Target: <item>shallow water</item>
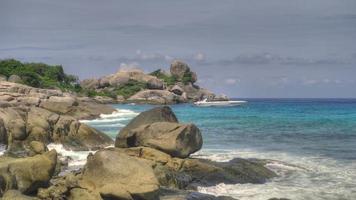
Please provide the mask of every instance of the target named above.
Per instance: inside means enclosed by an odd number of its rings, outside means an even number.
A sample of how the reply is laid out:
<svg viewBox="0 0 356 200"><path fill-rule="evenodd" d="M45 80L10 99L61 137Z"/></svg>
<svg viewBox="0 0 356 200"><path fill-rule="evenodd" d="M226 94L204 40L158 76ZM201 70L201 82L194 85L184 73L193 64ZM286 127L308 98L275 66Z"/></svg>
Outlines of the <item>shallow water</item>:
<svg viewBox="0 0 356 200"><path fill-rule="evenodd" d="M283 197L295 200L314 199L356 199L356 100L339 100L335 99L327 100L287 100L269 99L261 100L249 99L247 105L239 107L216 108L212 107L205 108L197 107L188 104L171 106L181 122L186 123L194 123L201 129L204 140L204 148L193 156L219 161L227 161L236 157L269 159L271 160L267 167L275 171L280 176L264 184L245 184L227 185L221 184L215 187L198 188L202 192L218 195L228 195L243 200L263 200L273 197ZM141 112L154 106L144 105L113 105L119 110L111 115L102 115L99 119L82 121L104 132L113 138L117 135L118 131L134 117ZM85 163L88 152L76 152L66 151L59 145L52 145L50 147L65 155L74 158L69 163L71 169L80 167Z"/></svg>

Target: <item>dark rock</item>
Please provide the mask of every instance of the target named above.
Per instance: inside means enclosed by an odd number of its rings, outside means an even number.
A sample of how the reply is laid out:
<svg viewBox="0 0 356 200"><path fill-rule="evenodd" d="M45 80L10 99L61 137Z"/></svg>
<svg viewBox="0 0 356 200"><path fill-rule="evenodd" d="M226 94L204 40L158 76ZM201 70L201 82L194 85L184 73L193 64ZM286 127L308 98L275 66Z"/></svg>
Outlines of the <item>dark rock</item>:
<svg viewBox="0 0 356 200"><path fill-rule="evenodd" d="M160 191L160 200L237 200L233 198L225 196L215 196L207 194L200 193L195 191L170 189L166 188L161 188Z"/></svg>

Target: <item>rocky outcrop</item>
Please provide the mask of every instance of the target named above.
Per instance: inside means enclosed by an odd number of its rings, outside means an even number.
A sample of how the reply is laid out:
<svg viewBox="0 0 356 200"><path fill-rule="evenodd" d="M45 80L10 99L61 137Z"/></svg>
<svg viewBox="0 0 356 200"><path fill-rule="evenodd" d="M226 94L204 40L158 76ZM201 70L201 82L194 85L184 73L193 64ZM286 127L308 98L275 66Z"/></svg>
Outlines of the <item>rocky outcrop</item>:
<svg viewBox="0 0 356 200"><path fill-rule="evenodd" d="M7 140L2 142L7 144L7 152L11 154L22 155L27 155L31 152L41 151L39 145L32 142L35 141L42 142L43 144L56 143L62 143L66 148L74 150L85 150L101 148L112 144L112 140L106 135L84 124L82 124L76 119L70 116L58 114L42 108L34 107L9 107L7 108L0 108L0 122L3 126L0 131L2 132L1 136Z"/></svg>
<svg viewBox="0 0 356 200"><path fill-rule="evenodd" d="M85 97L81 98L69 93L65 93L59 90L47 89L43 89L35 88L20 84L2 81L0 81L0 107L7 107L30 106L41 107L49 110L58 114L64 114L72 116L78 119L83 119L94 118L99 117L100 114L110 114L116 110L110 106L101 104L93 99Z"/></svg>
<svg viewBox="0 0 356 200"><path fill-rule="evenodd" d="M81 81L81 86L86 89L98 93L102 93L111 94L108 96L116 96L118 93L122 95L122 91L128 92L129 91L133 93L126 94L124 99L117 100L120 103L134 103L157 104L174 104L183 103L200 100L212 96L216 96L213 93L196 85L197 80L197 74L191 70L187 64L178 60L174 60L171 64L170 69L170 73L168 73L163 70L157 70L150 74L146 74L141 70L137 69L123 70L119 70L117 73L102 77L98 79L89 79Z"/></svg>
<svg viewBox="0 0 356 200"><path fill-rule="evenodd" d="M119 70L117 73L102 77L103 78L97 79L87 79L82 81L81 84L82 87L88 89L96 89L110 87L117 87L122 86L126 84L131 80L135 80L134 81L146 83L149 89L163 89L163 82L157 78L153 76L145 74L142 70L136 69L133 69L129 70Z"/></svg>
<svg viewBox="0 0 356 200"><path fill-rule="evenodd" d="M126 103L136 103L140 104L145 103L161 105L168 104L173 104L182 103L186 101L183 97L175 94L171 92L164 90L144 90L139 92L127 99Z"/></svg>
<svg viewBox="0 0 356 200"><path fill-rule="evenodd" d="M170 188L183 189L195 189L199 186L204 186L204 187L216 185L220 183L230 184L245 183L252 183L256 184L265 182L271 178L276 177L276 174L264 166L264 162L242 159L235 159L228 162L217 162L201 159L194 159L190 158L186 159L176 158L158 150L146 147L138 147L134 148L119 149L116 151L121 151L131 156L143 159L150 163L154 170L156 176L159 181L160 185Z"/></svg>
<svg viewBox="0 0 356 200"><path fill-rule="evenodd" d="M57 160L57 154L55 150L48 152L41 155L37 155L33 157L24 158L20 158L0 157L0 196L2 196L7 190L16 189L24 194L32 194L37 191L38 188L48 186L50 180L54 172Z"/></svg>

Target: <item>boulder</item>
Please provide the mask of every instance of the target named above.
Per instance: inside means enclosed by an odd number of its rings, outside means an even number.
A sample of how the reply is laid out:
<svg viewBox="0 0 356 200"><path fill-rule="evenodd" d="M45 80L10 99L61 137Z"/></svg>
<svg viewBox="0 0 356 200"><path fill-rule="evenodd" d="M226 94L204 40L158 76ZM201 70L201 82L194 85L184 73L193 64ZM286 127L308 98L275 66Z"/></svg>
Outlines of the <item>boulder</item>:
<svg viewBox="0 0 356 200"><path fill-rule="evenodd" d="M68 200L103 200L100 195L99 193L93 192L86 189L80 188L73 188L72 190L71 188L69 195Z"/></svg>
<svg viewBox="0 0 356 200"><path fill-rule="evenodd" d="M156 122L174 122L178 123L178 121L175 115L171 109L171 108L167 106L162 106L164 107L157 107L143 112L138 115L133 119L123 128L120 131L116 138L115 145L117 147L126 148L124 147L129 147L126 140L130 130L140 127L142 125L150 124Z"/></svg>
<svg viewBox="0 0 356 200"><path fill-rule="evenodd" d="M5 125L2 119L0 117L0 144L5 144L5 146L8 142L7 129L6 131Z"/></svg>
<svg viewBox="0 0 356 200"><path fill-rule="evenodd" d="M7 77L3 75L0 75L0 81L7 81Z"/></svg>
<svg viewBox="0 0 356 200"><path fill-rule="evenodd" d="M168 122L157 122L155 123L143 125L135 129L131 129L125 138L126 142L129 147L135 147L142 146L154 148L162 151L169 154L174 157L186 158L191 154L201 149L203 142L201 134L199 130L195 125L191 124L183 124Z"/></svg>
<svg viewBox="0 0 356 200"><path fill-rule="evenodd" d="M8 79L9 82L18 83L22 83L22 80L20 76L16 75L11 75Z"/></svg>
<svg viewBox="0 0 356 200"><path fill-rule="evenodd" d="M51 96L50 98L41 102L40 107L44 108L53 112L55 112L61 114L65 114L71 111L73 107L78 105L78 103L74 97L63 97Z"/></svg>
<svg viewBox="0 0 356 200"><path fill-rule="evenodd" d="M93 78L91 79L87 79L80 82L81 87L87 89L98 89L100 86L100 81L97 79Z"/></svg>
<svg viewBox="0 0 356 200"><path fill-rule="evenodd" d="M175 94L166 90L142 90L129 98L127 101L129 103L136 103L155 104L160 104L158 105L167 104L173 104L180 103L184 102L184 99L178 95Z"/></svg>
<svg viewBox="0 0 356 200"><path fill-rule="evenodd" d="M163 82L159 79L155 77L150 78L147 82L147 85L148 89L157 89L162 90L164 86Z"/></svg>
<svg viewBox="0 0 356 200"><path fill-rule="evenodd" d="M32 152L32 155L41 154L46 152L47 151L48 151L47 147L41 142L36 141L32 141L31 143L30 141L30 148Z"/></svg>
<svg viewBox="0 0 356 200"><path fill-rule="evenodd" d="M189 66L185 63L181 61L177 60L175 60L171 63L170 70L171 75L177 77L178 79L182 79L185 74L189 72L190 72L190 70Z"/></svg>
<svg viewBox="0 0 356 200"><path fill-rule="evenodd" d="M118 103L121 103L125 101L125 98L121 95L117 95L116 100Z"/></svg>
<svg viewBox="0 0 356 200"><path fill-rule="evenodd" d="M102 96L95 96L94 99L95 101L101 104L111 104L116 103L116 100L110 97Z"/></svg>
<svg viewBox="0 0 356 200"><path fill-rule="evenodd" d="M47 186L54 172L57 160L57 154L55 150L42 154L34 156L35 157L20 158L0 157L0 196L8 190L15 189L19 190L22 194L31 194L37 191L38 188Z"/></svg>
<svg viewBox="0 0 356 200"><path fill-rule="evenodd" d="M159 184L151 167L151 166L144 161L127 155L114 148L109 149L100 150L93 155L88 156L88 161L84 168L82 180L93 185L102 196L109 197L113 199L132 199L153 200L158 199L159 189Z"/></svg>
<svg viewBox="0 0 356 200"><path fill-rule="evenodd" d="M185 92L184 91L179 85L175 85L169 90L175 94L180 95L181 95Z"/></svg>
<svg viewBox="0 0 356 200"><path fill-rule="evenodd" d="M85 124L81 124L80 122L73 118L68 116L61 116L57 122L53 127L53 130L51 140L56 143L60 143L64 145L65 148L73 150L82 150L80 151L89 150L95 150L106 147L112 145L112 140L109 136Z"/></svg>
<svg viewBox="0 0 356 200"><path fill-rule="evenodd" d="M9 190L3 195L2 200L39 200L38 198L32 197L25 195L23 195L20 191L16 190Z"/></svg>

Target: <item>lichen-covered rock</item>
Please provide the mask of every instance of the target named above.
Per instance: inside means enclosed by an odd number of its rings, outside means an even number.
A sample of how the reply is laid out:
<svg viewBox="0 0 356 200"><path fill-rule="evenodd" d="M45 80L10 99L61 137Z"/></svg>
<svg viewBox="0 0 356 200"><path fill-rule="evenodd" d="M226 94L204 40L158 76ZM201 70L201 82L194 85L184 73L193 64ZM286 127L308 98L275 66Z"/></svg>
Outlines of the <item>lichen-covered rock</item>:
<svg viewBox="0 0 356 200"><path fill-rule="evenodd" d="M34 192L39 188L48 186L49 181L51 178L54 172L57 160L57 155L56 151L52 150L52 151L39 155L33 157L21 158L0 157L0 195L1 197L5 191L12 189L16 189L25 194L30 194Z"/></svg>
<svg viewBox="0 0 356 200"><path fill-rule="evenodd" d="M130 130L140 127L141 125L150 124L156 122L174 122L178 123L178 121L175 115L171 109L171 108L167 106L162 106L164 107L157 107L141 113L133 119L123 128L120 131L116 138L115 145L116 147L120 147L123 148L128 147L128 145L126 139L128 135Z"/></svg>
<svg viewBox="0 0 356 200"><path fill-rule="evenodd" d="M129 147L135 147L142 146L154 148L162 151L169 154L174 157L186 158L191 154L201 149L203 142L201 134L198 128L193 124L183 124L168 122L158 122L150 124L143 125L135 129L130 130L129 133L125 139Z"/></svg>

